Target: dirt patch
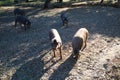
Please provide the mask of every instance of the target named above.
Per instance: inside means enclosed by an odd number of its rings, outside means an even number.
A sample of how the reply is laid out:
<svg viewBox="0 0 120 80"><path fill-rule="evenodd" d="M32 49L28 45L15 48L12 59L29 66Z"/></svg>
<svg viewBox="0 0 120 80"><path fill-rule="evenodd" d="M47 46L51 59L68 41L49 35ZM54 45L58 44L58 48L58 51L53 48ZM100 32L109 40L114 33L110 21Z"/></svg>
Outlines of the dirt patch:
<svg viewBox="0 0 120 80"><path fill-rule="evenodd" d="M16 33L16 32L13 26L14 24L14 20L13 15L8 15L7 14L5 18L2 18L3 22L1 22L0 27L0 72L1 80L49 80L47 79L54 80L72 80L94 80L98 79L99 80L103 79L107 80L108 79L112 79L116 80L119 79L120 70L119 68L120 63L119 59L120 53L120 19L120 15L119 8L107 7L96 6L92 7L82 6L81 7L73 8L66 8L52 9L44 10L32 8L27 13L28 17L31 19L32 25L31 29L26 31L20 29L20 33ZM77 62L72 56L72 52L71 41L73 36L77 30L82 27L84 27L88 29L89 33L89 37L86 49L82 52L81 53L81 57L80 57ZM63 60L58 59L60 58L59 53L56 58L53 58L53 54L50 50L50 44L48 35L48 31L52 28L56 28L61 36L63 43L63 50L62 52L63 56ZM62 24L60 17L60 13L64 11L67 14L69 19L69 23L68 27L63 27ZM7 22L9 17L12 21ZM113 76L110 75L113 74Z"/></svg>

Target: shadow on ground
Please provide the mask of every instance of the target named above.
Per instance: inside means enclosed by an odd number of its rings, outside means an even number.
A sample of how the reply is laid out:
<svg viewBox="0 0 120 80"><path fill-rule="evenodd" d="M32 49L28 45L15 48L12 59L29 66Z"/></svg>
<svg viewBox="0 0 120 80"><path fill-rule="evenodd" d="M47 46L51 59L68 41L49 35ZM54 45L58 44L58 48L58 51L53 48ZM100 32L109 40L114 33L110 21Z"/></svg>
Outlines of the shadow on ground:
<svg viewBox="0 0 120 80"><path fill-rule="evenodd" d="M23 63L23 64L20 68L16 70L15 75L14 73L11 80L39 80L39 79L44 73L45 72L44 67L44 61L41 59L47 54L48 54L49 51L47 52L43 54L44 53L38 54L41 55L37 58L32 59L28 61L25 63Z"/></svg>
<svg viewBox="0 0 120 80"><path fill-rule="evenodd" d="M37 59L35 59L26 63L19 68L14 75L13 75L11 80L39 80L39 76L40 77L43 75L44 71L43 67L44 69L44 62L39 58ZM39 74L39 75L38 76L38 74Z"/></svg>
<svg viewBox="0 0 120 80"><path fill-rule="evenodd" d="M69 72L70 72L76 63L77 60L73 58L73 55L69 55L71 56L67 58L69 59L66 60L60 65L59 66L54 72L55 73L51 74L51 77L50 75L49 80L60 80L58 79L63 80L65 80L66 77L69 76Z"/></svg>

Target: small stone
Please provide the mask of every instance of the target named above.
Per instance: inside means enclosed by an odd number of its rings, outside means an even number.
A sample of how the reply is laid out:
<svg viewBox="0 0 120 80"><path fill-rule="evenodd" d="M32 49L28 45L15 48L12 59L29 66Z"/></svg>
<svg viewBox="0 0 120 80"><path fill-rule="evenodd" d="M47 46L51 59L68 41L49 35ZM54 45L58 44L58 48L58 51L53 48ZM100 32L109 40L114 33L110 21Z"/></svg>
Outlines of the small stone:
<svg viewBox="0 0 120 80"><path fill-rule="evenodd" d="M100 53L102 53L102 50L99 50Z"/></svg>
<svg viewBox="0 0 120 80"><path fill-rule="evenodd" d="M108 64L103 64L103 66L106 70L108 68Z"/></svg>
<svg viewBox="0 0 120 80"><path fill-rule="evenodd" d="M110 59L106 59L108 63L109 61L110 63Z"/></svg>
<svg viewBox="0 0 120 80"><path fill-rule="evenodd" d="M117 69L117 67L113 65L112 67L113 71L115 69Z"/></svg>

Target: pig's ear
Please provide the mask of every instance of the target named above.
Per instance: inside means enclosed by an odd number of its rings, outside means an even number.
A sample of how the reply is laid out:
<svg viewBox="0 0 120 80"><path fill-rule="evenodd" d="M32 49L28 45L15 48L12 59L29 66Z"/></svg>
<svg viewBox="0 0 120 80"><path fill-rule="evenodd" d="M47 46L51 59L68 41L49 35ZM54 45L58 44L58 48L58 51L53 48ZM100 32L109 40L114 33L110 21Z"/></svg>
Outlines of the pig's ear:
<svg viewBox="0 0 120 80"><path fill-rule="evenodd" d="M53 43L58 44L58 43L55 38L53 41Z"/></svg>

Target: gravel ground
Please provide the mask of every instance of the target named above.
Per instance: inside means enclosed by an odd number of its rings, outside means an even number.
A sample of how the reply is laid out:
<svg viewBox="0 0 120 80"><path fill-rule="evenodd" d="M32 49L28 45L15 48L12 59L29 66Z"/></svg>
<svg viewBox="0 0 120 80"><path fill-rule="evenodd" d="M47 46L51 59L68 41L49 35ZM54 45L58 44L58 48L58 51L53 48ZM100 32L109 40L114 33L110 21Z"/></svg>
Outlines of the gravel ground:
<svg viewBox="0 0 120 80"><path fill-rule="evenodd" d="M42 10L39 8L29 8L29 10L26 9L27 14L31 20L32 24L31 28L26 31L19 29L19 32L17 33L14 28L14 18L12 14L11 10L6 13L10 13L6 15L3 14L0 18L0 79L3 80L119 80L120 78L120 8L107 7L97 6L80 6L82 7L70 8L58 8L54 9ZM75 33L80 27L84 27L87 28L89 32L89 36L87 45L86 49L82 52L80 58L76 61L72 56L72 50L71 43L72 37ZM61 36L63 43L62 52L63 56L63 60L60 60L59 53L55 59L53 55L52 51L50 51L51 46L49 40L48 33L51 28L56 28ZM69 20L69 24L68 27L62 26L62 23L60 18L60 14L61 12L65 12L68 16Z"/></svg>

